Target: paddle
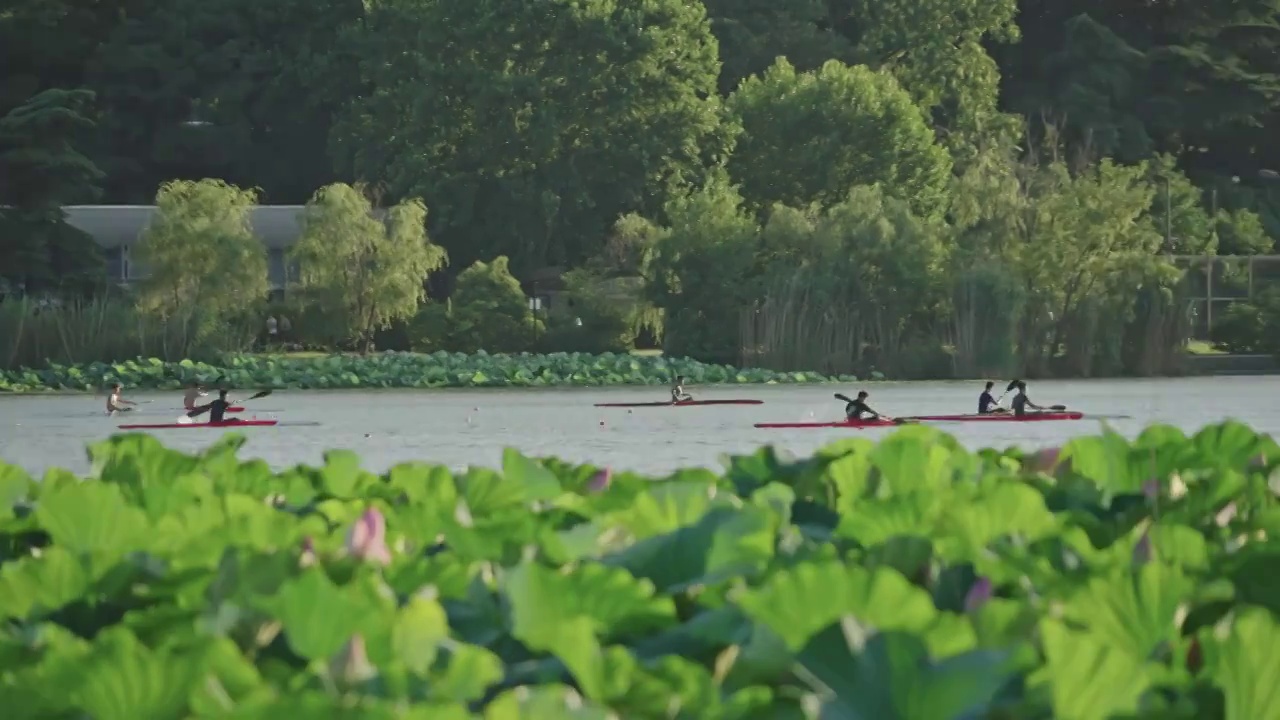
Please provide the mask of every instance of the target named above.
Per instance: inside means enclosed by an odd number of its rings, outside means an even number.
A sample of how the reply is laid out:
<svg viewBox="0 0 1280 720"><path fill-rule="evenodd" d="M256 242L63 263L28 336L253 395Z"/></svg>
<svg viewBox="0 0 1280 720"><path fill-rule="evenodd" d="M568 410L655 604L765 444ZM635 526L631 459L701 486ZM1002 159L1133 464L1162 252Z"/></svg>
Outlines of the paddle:
<svg viewBox="0 0 1280 720"><path fill-rule="evenodd" d="M266 397L272 394L273 390L263 390L243 400L235 401L229 404L237 405L249 400L253 400ZM206 405L186 413L185 417L190 418L198 417L211 409ZM178 422L182 422L182 418L179 418Z"/></svg>

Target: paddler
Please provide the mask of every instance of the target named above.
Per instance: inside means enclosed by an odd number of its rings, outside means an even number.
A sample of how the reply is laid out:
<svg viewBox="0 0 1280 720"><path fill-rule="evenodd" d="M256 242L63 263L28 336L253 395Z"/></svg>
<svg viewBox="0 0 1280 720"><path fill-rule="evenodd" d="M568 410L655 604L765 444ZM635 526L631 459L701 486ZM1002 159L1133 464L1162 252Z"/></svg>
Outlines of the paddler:
<svg viewBox="0 0 1280 720"><path fill-rule="evenodd" d="M133 410L133 407L124 407L125 405L136 406L137 403L123 399L122 394L123 385L119 383L114 383L111 388L111 393L107 399L106 410L109 415L118 412L124 412Z"/></svg>
<svg viewBox="0 0 1280 720"><path fill-rule="evenodd" d="M224 417L227 410L233 403L227 401L228 390L220 389L217 399L205 405L198 406L192 410L209 410L209 423L214 424L239 422L239 418L226 418Z"/></svg>
<svg viewBox="0 0 1280 720"><path fill-rule="evenodd" d="M184 395L184 409L188 411L195 409L198 406L197 399L208 396L202 385L198 381L190 384Z"/></svg>
<svg viewBox="0 0 1280 720"><path fill-rule="evenodd" d="M866 401L870 394L865 391L860 391L855 400L848 402L845 409L847 421L860 421L886 419L867 405Z"/></svg>
<svg viewBox="0 0 1280 720"><path fill-rule="evenodd" d="M672 403L674 404L691 401L693 399L692 396L685 392L683 386L684 380L684 376L675 376L671 389Z"/></svg>
<svg viewBox="0 0 1280 720"><path fill-rule="evenodd" d="M1006 414L1008 411L998 405L998 401L993 397L992 392L995 382L989 381L985 384L985 388L979 398L978 405L978 414L982 415L989 414Z"/></svg>
<svg viewBox="0 0 1280 720"><path fill-rule="evenodd" d="M1037 411L1044 411L1048 409L1040 406L1039 406L1030 401L1027 391L1027 386L1025 382L1021 380L1016 380L1010 385L1018 391L1011 403L1014 415L1020 417L1027 415L1027 408Z"/></svg>

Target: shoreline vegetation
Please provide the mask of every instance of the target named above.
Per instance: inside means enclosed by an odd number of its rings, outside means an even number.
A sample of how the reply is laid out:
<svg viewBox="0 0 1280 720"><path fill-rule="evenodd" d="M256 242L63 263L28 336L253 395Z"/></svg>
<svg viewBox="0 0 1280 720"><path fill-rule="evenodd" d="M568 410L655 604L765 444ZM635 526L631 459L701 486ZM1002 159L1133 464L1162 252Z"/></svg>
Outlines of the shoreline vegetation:
<svg viewBox="0 0 1280 720"><path fill-rule="evenodd" d="M419 389L467 388L649 386L668 385L677 376L683 376L689 385L805 384L861 381L853 375L830 376L809 372L780 372L699 362L691 359L628 353L489 354L482 351L472 354L440 352L430 353L390 352L372 354L230 355L215 363L186 361L166 362L156 358L138 359L118 363L50 364L40 369L23 368L12 372L0 371L0 393L97 392L117 382L132 390L178 390L193 382L242 389L249 388L283 390L412 388ZM882 379L877 372L871 379Z"/></svg>
<svg viewBox="0 0 1280 720"><path fill-rule="evenodd" d="M726 459L723 472L692 468L659 478L505 451L500 469L452 470L425 462L401 464L380 475L365 471L354 452L329 451L322 466L273 471L262 461L239 457L246 438L231 434L196 455L177 451L144 434L121 434L90 446L91 477L51 469L40 481L0 461L0 607L12 652L0 654L0 684L22 717L341 717L506 718L666 717L674 706L686 717L761 720L784 717L1110 717L1267 718L1275 681L1273 654L1280 637L1276 583L1280 501L1267 479L1280 467L1280 445L1244 425L1227 421L1189 436L1169 426L1153 425L1132 441L1113 434L1079 438L1050 451L968 450L936 428L903 428L878 442L852 437L796 460L768 448Z"/></svg>

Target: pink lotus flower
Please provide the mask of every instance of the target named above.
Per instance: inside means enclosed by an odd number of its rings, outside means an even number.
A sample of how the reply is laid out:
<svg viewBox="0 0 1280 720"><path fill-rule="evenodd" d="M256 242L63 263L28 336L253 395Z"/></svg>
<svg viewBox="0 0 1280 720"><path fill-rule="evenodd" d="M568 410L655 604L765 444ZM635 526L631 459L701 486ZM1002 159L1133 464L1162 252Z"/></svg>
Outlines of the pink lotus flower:
<svg viewBox="0 0 1280 720"><path fill-rule="evenodd" d="M611 471L608 467L596 473L588 483L587 488L588 492L601 492L609 488L611 484Z"/></svg>
<svg viewBox="0 0 1280 720"><path fill-rule="evenodd" d="M1042 472L1047 474L1051 474L1058 468L1059 460L1060 448L1054 447L1041 449L1025 460L1024 467L1031 472Z"/></svg>
<svg viewBox="0 0 1280 720"><path fill-rule="evenodd" d="M364 512L351 529L346 542L347 551L356 558L382 565L390 564L391 554L386 542L386 530L385 519L380 511L375 508L370 508Z"/></svg>
<svg viewBox="0 0 1280 720"><path fill-rule="evenodd" d="M975 613L993 597L993 585L990 579L985 577L979 577L970 588L966 595L964 602L965 613Z"/></svg>

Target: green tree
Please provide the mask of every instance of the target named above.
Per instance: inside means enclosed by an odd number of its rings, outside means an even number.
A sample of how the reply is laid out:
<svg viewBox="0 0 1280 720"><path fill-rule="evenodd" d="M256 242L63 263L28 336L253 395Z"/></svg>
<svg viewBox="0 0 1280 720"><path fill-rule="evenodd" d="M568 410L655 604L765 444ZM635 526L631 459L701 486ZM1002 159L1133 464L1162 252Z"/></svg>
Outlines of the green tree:
<svg viewBox="0 0 1280 720"><path fill-rule="evenodd" d="M212 174L238 184L260 187L265 201L275 204L304 203L314 189L337 179L326 150L333 115L358 88L358 72L349 59L335 56L338 35L364 13L360 0L253 2L246 0L176 0L155 6L147 14L117 28L95 54L89 75L109 113L104 128L103 163L112 169L115 200L136 202L162 179L200 177Z"/></svg>
<svg viewBox="0 0 1280 720"><path fill-rule="evenodd" d="M429 241L426 229L427 209L420 200L409 200L391 207L380 218L361 188L339 183L317 190L303 213L303 232L290 254L300 268L298 286L307 304L320 307L332 321L344 323L349 337L371 350L374 332L415 316L425 297L426 276L446 266L447 254Z"/></svg>
<svg viewBox="0 0 1280 720"><path fill-rule="evenodd" d="M252 320L254 312L265 302L269 290L265 247L252 231L249 214L257 202L257 194L214 179L195 181L172 181L162 186L155 198L156 211L136 247L136 260L147 276L138 289L137 299L140 310L181 328L188 347L199 347L236 325Z"/></svg>
<svg viewBox="0 0 1280 720"><path fill-rule="evenodd" d="M33 294L65 290L85 290L102 284L103 266L99 247L90 237L65 223L64 205L96 198L103 173L78 149L86 132L95 126L90 114L93 95L89 91L52 89L41 92L0 118L0 229L7 241L0 244L0 276L9 284Z"/></svg>
<svg viewBox="0 0 1280 720"><path fill-rule="evenodd" d="M832 30L830 3L826 0L703 0L710 18L712 30L718 42L721 62L720 89L725 94L732 92L747 77L764 73L781 56L802 71L816 70L829 60L851 61L853 48L847 38Z"/></svg>
<svg viewBox="0 0 1280 720"><path fill-rule="evenodd" d="M334 136L334 153L356 177L385 182L392 196L423 196L434 211L433 234L459 263L497 255L508 255L516 268L579 263L598 252L609 225L625 212L657 212L673 187L702 177L708 160L724 154L730 141L714 93L719 62L702 4L675 0L617 3L612 0L434 0L388 0L375 6L349 39L370 89L355 99Z"/></svg>
<svg viewBox="0 0 1280 720"><path fill-rule="evenodd" d="M662 310L665 333L664 348L667 354L692 357L711 362L737 363L740 355L739 324L742 309L751 305L760 293L750 280L756 271L755 254L759 231L758 223L745 208L743 199L723 175L717 175L703 187L671 201L665 212L671 223L661 232L649 270L649 290L653 304Z"/></svg>
<svg viewBox="0 0 1280 720"><path fill-rule="evenodd" d="M489 263L478 261L459 275L447 307L437 305L430 308L421 325L424 330L435 330L437 337L421 336L415 344L419 349L442 348L460 352L474 353L481 350L492 353L508 353L528 350L544 330L542 321L534 316L527 303L527 299L517 279L511 274L508 257L499 256Z"/></svg>
<svg viewBox="0 0 1280 720"><path fill-rule="evenodd" d="M887 191L909 202L917 214L936 215L943 209L951 163L946 150L937 144L919 109L891 75L831 61L814 73L798 73L786 60L779 60L762 78L748 78L728 100L729 109L741 123L744 131L728 164L730 175L741 184L743 196L758 212L778 203L801 207L815 202L827 207L843 201L854 186L882 183Z"/></svg>
<svg viewBox="0 0 1280 720"><path fill-rule="evenodd" d="M855 45L853 61L893 73L935 124L955 130L991 125L995 120L1001 71L985 47L1018 40L1018 0L948 0L944 2L920 2L916 0L830 0L832 16L838 18L835 27Z"/></svg>

